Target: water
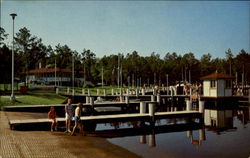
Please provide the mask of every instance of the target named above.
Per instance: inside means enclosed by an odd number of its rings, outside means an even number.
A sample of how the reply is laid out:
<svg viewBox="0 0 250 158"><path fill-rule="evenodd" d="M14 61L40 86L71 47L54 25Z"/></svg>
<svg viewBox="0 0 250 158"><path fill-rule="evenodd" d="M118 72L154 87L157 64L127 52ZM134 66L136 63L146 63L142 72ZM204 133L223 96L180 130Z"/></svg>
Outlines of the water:
<svg viewBox="0 0 250 158"><path fill-rule="evenodd" d="M241 107L241 108L225 110L209 109L205 109L205 115L204 124L187 125L186 120L174 119L163 120L157 123L156 126L160 126L160 129L147 129L147 131L135 131L132 124L122 124L116 125L120 131L113 130L117 134L105 135L110 138L107 140L112 143L127 149L143 157L148 158L155 157L159 158L174 157L180 158L191 157L219 157L246 158L250 157L250 107ZM114 129L114 126L106 125L98 125L97 130L104 129ZM135 122L134 126L137 126Z"/></svg>

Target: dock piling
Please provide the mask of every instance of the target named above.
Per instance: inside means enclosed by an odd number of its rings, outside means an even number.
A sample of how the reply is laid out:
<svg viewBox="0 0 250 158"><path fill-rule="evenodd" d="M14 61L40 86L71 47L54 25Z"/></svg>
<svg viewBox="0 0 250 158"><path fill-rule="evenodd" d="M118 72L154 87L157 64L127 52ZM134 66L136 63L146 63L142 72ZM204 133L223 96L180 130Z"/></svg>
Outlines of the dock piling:
<svg viewBox="0 0 250 158"><path fill-rule="evenodd" d="M191 101L190 100L186 100L186 109L187 111L191 111L191 107L192 109L191 105Z"/></svg>
<svg viewBox="0 0 250 158"><path fill-rule="evenodd" d="M154 102L155 100L155 96L153 95L151 95L151 101Z"/></svg>
<svg viewBox="0 0 250 158"><path fill-rule="evenodd" d="M129 96L125 96L125 100L126 104L129 104Z"/></svg>
<svg viewBox="0 0 250 158"><path fill-rule="evenodd" d="M106 89L103 89L103 96L107 96L107 93Z"/></svg>
<svg viewBox="0 0 250 158"><path fill-rule="evenodd" d="M129 89L126 89L126 94L129 95Z"/></svg>
<svg viewBox="0 0 250 158"><path fill-rule="evenodd" d="M204 112L204 101L199 101L199 112L203 114Z"/></svg>
<svg viewBox="0 0 250 158"><path fill-rule="evenodd" d="M159 93L157 96L157 101L159 105L161 102L161 97Z"/></svg>
<svg viewBox="0 0 250 158"><path fill-rule="evenodd" d="M86 96L86 104L89 103L90 103L89 98L89 96Z"/></svg>
<svg viewBox="0 0 250 158"><path fill-rule="evenodd" d="M91 91L92 90L88 89L88 96L91 96Z"/></svg>
<svg viewBox="0 0 250 158"><path fill-rule="evenodd" d="M140 96L139 95L139 90L140 89L136 88L136 97Z"/></svg>
<svg viewBox="0 0 250 158"><path fill-rule="evenodd" d="M90 104L93 108L94 104L94 98L92 97L90 97Z"/></svg>
<svg viewBox="0 0 250 158"><path fill-rule="evenodd" d="M155 104L153 103L149 103L149 115L151 118L151 125L154 125L154 121L155 109Z"/></svg>
<svg viewBox="0 0 250 158"><path fill-rule="evenodd" d="M145 94L145 90L146 89L142 88L142 93L143 97Z"/></svg>
<svg viewBox="0 0 250 158"><path fill-rule="evenodd" d="M142 114L146 113L146 103L144 102L140 102L140 114Z"/></svg>

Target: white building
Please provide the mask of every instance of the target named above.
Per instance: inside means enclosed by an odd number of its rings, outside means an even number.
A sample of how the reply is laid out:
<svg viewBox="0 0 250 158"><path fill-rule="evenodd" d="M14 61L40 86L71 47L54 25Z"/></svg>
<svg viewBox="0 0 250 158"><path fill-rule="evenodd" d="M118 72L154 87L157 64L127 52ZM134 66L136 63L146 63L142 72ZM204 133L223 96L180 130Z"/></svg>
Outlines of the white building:
<svg viewBox="0 0 250 158"><path fill-rule="evenodd" d="M72 81L72 71L69 69L62 69L57 67L55 68L43 68L30 70L22 74L26 75L26 81L29 83L35 83L48 84L53 85L56 81L56 85L71 85ZM84 78L82 77L76 77L79 76L83 76L84 73L81 71L77 72L74 73L79 75L75 75L75 82L81 83L81 85L84 81Z"/></svg>
<svg viewBox="0 0 250 158"><path fill-rule="evenodd" d="M203 96L206 97L219 97L232 96L232 80L234 77L230 75L216 72L217 73L215 73L202 77L201 80L203 80Z"/></svg>

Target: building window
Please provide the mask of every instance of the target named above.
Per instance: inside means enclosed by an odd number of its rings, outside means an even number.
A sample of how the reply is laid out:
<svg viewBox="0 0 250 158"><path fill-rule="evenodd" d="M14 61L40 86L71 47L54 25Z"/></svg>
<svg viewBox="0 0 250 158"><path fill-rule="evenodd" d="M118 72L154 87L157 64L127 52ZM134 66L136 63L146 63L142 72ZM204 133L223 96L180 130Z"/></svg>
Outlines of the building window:
<svg viewBox="0 0 250 158"><path fill-rule="evenodd" d="M231 80L226 80L226 88L231 88L232 87L232 83Z"/></svg>
<svg viewBox="0 0 250 158"><path fill-rule="evenodd" d="M211 80L210 83L210 87L212 88L216 88L216 80Z"/></svg>

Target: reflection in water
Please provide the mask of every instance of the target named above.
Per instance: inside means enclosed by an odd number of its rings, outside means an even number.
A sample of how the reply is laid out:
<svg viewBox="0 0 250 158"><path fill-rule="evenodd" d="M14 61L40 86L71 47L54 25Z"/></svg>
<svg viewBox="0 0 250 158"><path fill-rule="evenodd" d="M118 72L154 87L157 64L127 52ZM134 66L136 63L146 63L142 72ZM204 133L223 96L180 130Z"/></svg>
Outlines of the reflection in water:
<svg viewBox="0 0 250 158"><path fill-rule="evenodd" d="M221 110L209 109L205 109L205 115L204 122L207 128L219 134L220 134L221 131L230 130L234 130L237 128L233 126L233 110Z"/></svg>
<svg viewBox="0 0 250 158"><path fill-rule="evenodd" d="M148 127L142 129L143 132L136 132L136 130L132 128L125 132L126 134L122 136L120 131L116 131L120 134L118 138L112 137L114 139L108 139L110 142L123 147L145 158L156 157L162 158L169 157L203 157L207 158L214 157L237 157L241 158L249 157L250 152L248 148L250 144L250 106L230 106L218 107L205 107L204 118L204 124L196 125L192 125L193 121L186 119L175 118L162 120L156 123L156 125L153 129ZM181 110L183 107L178 107L168 106L167 111Z"/></svg>
<svg viewBox="0 0 250 158"><path fill-rule="evenodd" d="M194 139L193 132L194 131L187 131L187 137L190 138L191 145L192 144L196 146L201 146L203 140L204 142L206 139L205 132L205 128L201 128L203 129L199 129L199 138L198 139Z"/></svg>
<svg viewBox="0 0 250 158"><path fill-rule="evenodd" d="M203 128L199 129L199 135L197 139L195 139L193 135L193 131L191 130L187 130L187 138L189 138L192 145L199 146L203 143L201 142L206 140L205 130L204 126ZM156 147L156 142L154 130L152 130L152 133L148 135L149 140L148 145L150 147ZM140 143L142 144L146 144L147 142L147 135L141 135L140 138Z"/></svg>
<svg viewBox="0 0 250 158"><path fill-rule="evenodd" d="M248 106L244 106L240 107L237 111L237 117L242 123L244 128L246 128L247 123L249 123L250 121L250 106L246 107Z"/></svg>
<svg viewBox="0 0 250 158"><path fill-rule="evenodd" d="M249 115L250 117L250 107L242 107L234 110L230 109L223 110L219 109L205 109L205 115L204 122L206 127L210 130L218 134L219 134L223 131L234 131L238 128L234 127L233 121L234 122L233 118L236 116L241 122L244 128L248 122L250 122Z"/></svg>

